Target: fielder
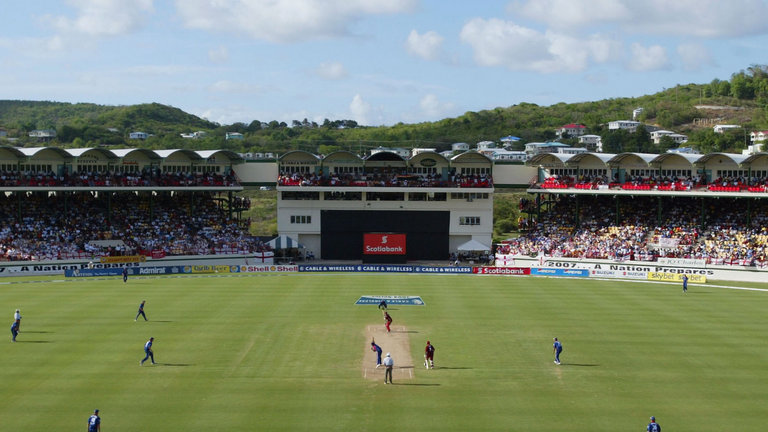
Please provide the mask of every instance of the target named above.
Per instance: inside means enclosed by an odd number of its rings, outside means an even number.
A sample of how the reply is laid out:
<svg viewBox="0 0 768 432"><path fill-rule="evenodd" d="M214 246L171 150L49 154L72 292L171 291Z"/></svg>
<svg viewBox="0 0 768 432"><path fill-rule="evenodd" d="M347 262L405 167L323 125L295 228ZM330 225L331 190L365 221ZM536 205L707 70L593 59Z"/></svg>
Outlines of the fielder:
<svg viewBox="0 0 768 432"><path fill-rule="evenodd" d="M391 331L390 326L393 320L386 310L384 313L385 326L388 333Z"/></svg>
<svg viewBox="0 0 768 432"><path fill-rule="evenodd" d="M425 363L425 368L429 369L430 368L434 369L434 355L435 349L434 345L431 345L430 341L427 341L425 349L424 359L425 358L424 365Z"/></svg>
<svg viewBox="0 0 768 432"><path fill-rule="evenodd" d="M554 338L553 349L553 353L555 354L555 358L554 363L558 365L562 364L561 363L559 357L563 349L561 342L560 341L559 342L557 337Z"/></svg>

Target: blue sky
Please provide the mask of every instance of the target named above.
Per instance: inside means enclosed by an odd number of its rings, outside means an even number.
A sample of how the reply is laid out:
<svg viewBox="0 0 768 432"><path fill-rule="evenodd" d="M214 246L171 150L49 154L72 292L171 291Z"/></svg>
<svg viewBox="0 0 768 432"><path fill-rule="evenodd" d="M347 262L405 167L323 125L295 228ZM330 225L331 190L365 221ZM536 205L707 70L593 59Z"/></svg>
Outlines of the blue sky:
<svg viewBox="0 0 768 432"><path fill-rule="evenodd" d="M433 121L466 113L526 102L547 105L651 94L678 84L710 82L713 78L724 79L751 65L768 63L768 0L484 0L480 1L432 0L10 0L4 5L0 44L0 99L42 100L120 105L159 102L223 124L249 121L351 119L372 126Z"/></svg>

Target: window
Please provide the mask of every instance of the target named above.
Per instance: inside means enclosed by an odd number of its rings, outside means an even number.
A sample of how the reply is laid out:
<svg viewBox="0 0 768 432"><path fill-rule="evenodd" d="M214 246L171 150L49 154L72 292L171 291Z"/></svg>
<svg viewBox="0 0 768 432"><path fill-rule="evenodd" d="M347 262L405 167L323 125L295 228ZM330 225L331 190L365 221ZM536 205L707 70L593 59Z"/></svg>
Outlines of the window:
<svg viewBox="0 0 768 432"><path fill-rule="evenodd" d="M311 216L309 215L292 215L290 218L291 224L310 224L311 222Z"/></svg>
<svg viewBox="0 0 768 432"><path fill-rule="evenodd" d="M297 192L289 191L285 191L280 193L283 200L311 200L315 201L320 199L320 195L319 192L307 192L301 191Z"/></svg>
<svg viewBox="0 0 768 432"><path fill-rule="evenodd" d="M480 225L480 217L474 216L464 216L459 218L459 224L462 225Z"/></svg>

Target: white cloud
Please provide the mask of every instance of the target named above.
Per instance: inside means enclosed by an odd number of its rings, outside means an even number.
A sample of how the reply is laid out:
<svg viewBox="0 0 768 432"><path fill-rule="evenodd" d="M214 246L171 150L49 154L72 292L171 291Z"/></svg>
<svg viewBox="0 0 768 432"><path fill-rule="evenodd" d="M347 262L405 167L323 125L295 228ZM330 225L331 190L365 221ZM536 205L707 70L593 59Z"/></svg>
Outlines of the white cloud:
<svg viewBox="0 0 768 432"><path fill-rule="evenodd" d="M455 106L451 103L440 102L436 95L432 94L426 94L420 101L419 105L423 113L427 116L434 119L439 119L445 117Z"/></svg>
<svg viewBox="0 0 768 432"><path fill-rule="evenodd" d="M229 59L229 52L226 46L219 46L208 51L208 57L211 62L216 63L226 63Z"/></svg>
<svg viewBox="0 0 768 432"><path fill-rule="evenodd" d="M330 80L336 80L341 79L347 76L347 72L343 64L339 62L325 62L320 64L316 71L317 75L325 79Z"/></svg>
<svg viewBox="0 0 768 432"><path fill-rule="evenodd" d="M363 100L360 94L356 94L350 104L349 107L351 113L352 119L356 121L359 125L369 125L369 116L371 112L371 108L370 104Z"/></svg>
<svg viewBox="0 0 768 432"><path fill-rule="evenodd" d="M45 17L61 32L67 34L73 33L91 36L115 36L128 33L138 28L146 21L145 15L153 11L153 0L133 0L129 1L119 0L68 0L69 4L77 10L76 17L72 18L63 16Z"/></svg>
<svg viewBox="0 0 768 432"><path fill-rule="evenodd" d="M429 31L421 35L415 30L412 30L409 35L406 42L406 51L412 55L428 60L436 60L440 58L444 55L442 47L443 46L444 38L434 31Z"/></svg>
<svg viewBox="0 0 768 432"><path fill-rule="evenodd" d="M768 20L764 20L768 13L768 2L763 0L676 0L519 0L511 3L508 9L512 13L539 22L546 23L549 27L568 30L590 30L599 25L611 26L620 32L629 31L637 34L662 35L676 35L713 38L763 34L768 32Z"/></svg>
<svg viewBox="0 0 768 432"><path fill-rule="evenodd" d="M714 59L710 52L705 46L698 44L682 44L677 47L677 53L683 66L683 69L687 71L695 71L700 69L705 66L713 66L715 63Z"/></svg>
<svg viewBox="0 0 768 432"><path fill-rule="evenodd" d="M338 36L347 33L349 26L359 19L369 15L394 14L410 11L416 6L416 0L392 0L377 2L366 0L248 0L175 0L176 9L185 25L190 28L212 31L223 30L246 34L253 38L273 42L290 43L318 38Z"/></svg>
<svg viewBox="0 0 768 432"><path fill-rule="evenodd" d="M633 43L630 48L631 54L631 58L627 68L637 71L649 71L667 69L669 68L669 61L665 49L658 45L654 45L647 47L643 46L638 43Z"/></svg>
<svg viewBox="0 0 768 432"><path fill-rule="evenodd" d="M560 33L549 31L545 33L497 19L486 20L477 18L468 22L461 30L460 37L463 42L469 44L473 49L475 61L481 66L504 66L512 70L524 70L542 72L557 72L562 71L573 72L583 70L589 65L589 61L606 62L617 56L619 43L609 38L599 35L593 35L583 40Z"/></svg>

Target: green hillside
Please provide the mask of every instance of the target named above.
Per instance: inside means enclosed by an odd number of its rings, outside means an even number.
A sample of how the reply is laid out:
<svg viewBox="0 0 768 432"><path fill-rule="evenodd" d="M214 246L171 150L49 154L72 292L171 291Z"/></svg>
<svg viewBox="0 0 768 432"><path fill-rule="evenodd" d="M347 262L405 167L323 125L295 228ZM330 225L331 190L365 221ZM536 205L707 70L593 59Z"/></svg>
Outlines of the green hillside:
<svg viewBox="0 0 768 432"><path fill-rule="evenodd" d="M670 139L658 146L651 145L647 131L641 129L638 134L607 130L607 123L613 120L631 119L634 108L642 107L644 111L639 119L647 124L689 135L689 144L702 152L721 151L738 151L746 146L749 131L768 129L768 66L755 65L732 75L729 81L715 80L707 84L681 84L647 96L545 106L526 103L475 112L434 122L374 127L359 126L354 120L325 120L320 123L306 119L287 122L254 120L248 123L221 125L184 112L180 109L155 103L129 106L108 106L84 103L16 101L0 101L0 125L17 146L40 145L26 136L33 129L55 129L58 137L50 144L68 147L101 146L123 146L155 148L226 149L244 152L283 152L297 149L326 154L333 151L344 149L361 153L375 147L428 147L446 151L455 142L497 141L501 136L512 135L522 138L518 148L525 142L554 140L556 128L569 123L585 124L589 133L603 136L604 152L638 151L662 152L674 145ZM714 134L712 124L736 124L744 127L725 134ZM127 140L130 131L142 131L152 135L148 140L141 142ZM203 131L208 135L199 139L184 139L179 134ZM228 141L224 139L226 132L241 132L244 140ZM562 142L575 145L576 140L565 137Z"/></svg>

